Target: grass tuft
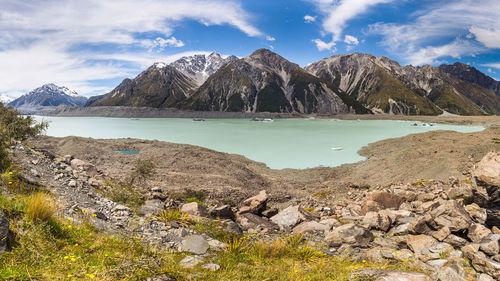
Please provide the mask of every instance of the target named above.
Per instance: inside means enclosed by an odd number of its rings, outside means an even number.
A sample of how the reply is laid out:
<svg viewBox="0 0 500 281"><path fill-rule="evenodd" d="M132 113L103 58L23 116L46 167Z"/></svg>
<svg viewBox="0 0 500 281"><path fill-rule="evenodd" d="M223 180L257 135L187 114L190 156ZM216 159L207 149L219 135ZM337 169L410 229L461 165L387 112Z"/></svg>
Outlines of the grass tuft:
<svg viewBox="0 0 500 281"><path fill-rule="evenodd" d="M33 194L28 197L27 202L26 214L29 219L35 222L47 222L53 219L55 213L57 209L51 198L48 194L42 192L38 192Z"/></svg>
<svg viewBox="0 0 500 281"><path fill-rule="evenodd" d="M175 222L183 224L191 224L195 221L189 216L189 214L184 213L179 210L175 209L171 209L173 210L162 210L158 212L155 216L158 220L165 222Z"/></svg>

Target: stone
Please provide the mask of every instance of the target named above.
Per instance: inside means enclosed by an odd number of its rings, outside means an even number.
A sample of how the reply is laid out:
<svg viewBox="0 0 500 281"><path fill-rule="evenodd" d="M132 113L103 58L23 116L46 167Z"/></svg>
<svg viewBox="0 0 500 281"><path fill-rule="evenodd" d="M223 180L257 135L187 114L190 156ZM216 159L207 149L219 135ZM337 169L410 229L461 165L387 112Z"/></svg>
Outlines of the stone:
<svg viewBox="0 0 500 281"><path fill-rule="evenodd" d="M449 234L443 241L443 242L447 243L453 246L454 247L458 248L462 247L466 245L468 241L465 239L461 237L457 236L453 234Z"/></svg>
<svg viewBox="0 0 500 281"><path fill-rule="evenodd" d="M448 261L445 259L436 259L434 260L430 260L426 262L429 265L437 269L439 269L445 265Z"/></svg>
<svg viewBox="0 0 500 281"><path fill-rule="evenodd" d="M491 256L493 256L499 254L500 249L498 240L487 240L487 241L480 244L480 249L487 254Z"/></svg>
<svg viewBox="0 0 500 281"><path fill-rule="evenodd" d="M368 194L363 203L361 209L361 215L365 215L368 211L377 211L391 208L395 209L399 209L400 205L406 200L404 198L394 194L382 191L376 191ZM375 202L376 204L372 203Z"/></svg>
<svg viewBox="0 0 500 281"><path fill-rule="evenodd" d="M208 242L203 236L199 235L190 235L192 236L187 236L181 243L181 251L186 252L192 253L197 255L201 255L207 252L207 251L210 247L209 243Z"/></svg>
<svg viewBox="0 0 500 281"><path fill-rule="evenodd" d="M187 256L179 262L179 264L181 267L188 268L192 268L196 266L198 264L204 262L204 260L202 257L196 256Z"/></svg>
<svg viewBox="0 0 500 281"><path fill-rule="evenodd" d="M233 211L229 205L225 205L211 209L209 213L212 218L227 219L233 220L235 219L235 215Z"/></svg>
<svg viewBox="0 0 500 281"><path fill-rule="evenodd" d="M468 244L462 247L461 250L466 258L471 259L475 253L479 251L480 245L475 243L470 243L472 244Z"/></svg>
<svg viewBox="0 0 500 281"><path fill-rule="evenodd" d="M431 279L426 275L422 273L394 270L372 269L363 269L355 271L349 275L349 280L352 281L368 280L379 281L431 281Z"/></svg>
<svg viewBox="0 0 500 281"><path fill-rule="evenodd" d="M444 264L440 266L435 266L436 269L441 269L438 272L437 280L442 281L467 281L460 274L451 267L447 266L443 268L442 267L445 263L446 265L447 260L441 260L435 260L440 262L441 263L445 262L444 263ZM427 264L431 263L431 265L433 261L429 261L428 260Z"/></svg>
<svg viewBox="0 0 500 281"><path fill-rule="evenodd" d="M491 234L491 230L480 224L475 223L471 225L468 229L467 237L473 242L478 243L480 242L489 235Z"/></svg>
<svg viewBox="0 0 500 281"><path fill-rule="evenodd" d="M298 224L309 219L309 212L304 211L300 206L296 205L297 206L290 206L286 208L273 217L271 217L271 221L280 226L281 229L293 228Z"/></svg>
<svg viewBox="0 0 500 281"><path fill-rule="evenodd" d="M158 211L163 210L164 206L164 204L161 200L155 199L151 200L149 200L145 201L144 205L140 207L139 212L139 214L146 216L150 216L157 213Z"/></svg>
<svg viewBox="0 0 500 281"><path fill-rule="evenodd" d="M491 185L500 186L500 153L492 151L486 154L479 163L476 164L473 173L476 178L481 182L485 183L487 185Z"/></svg>
<svg viewBox="0 0 500 281"><path fill-rule="evenodd" d="M370 229L379 229L383 231L387 231L391 226L393 221L392 220L389 216L381 212L378 213L374 212L370 212L366 213L363 219L363 224L368 225Z"/></svg>
<svg viewBox="0 0 500 281"><path fill-rule="evenodd" d="M275 215L278 214L279 210L276 208L272 208L268 209L262 212L262 216L268 218L270 218Z"/></svg>
<svg viewBox="0 0 500 281"><path fill-rule="evenodd" d="M364 247L369 245L373 238L373 234L367 229L363 227L357 225L353 223L349 223L336 228L325 237L325 241L329 246L338 247L343 244L348 244L355 247Z"/></svg>
<svg viewBox="0 0 500 281"><path fill-rule="evenodd" d="M432 234L433 237L439 241L444 241L451 233L450 229L448 227L444 227L437 231Z"/></svg>
<svg viewBox="0 0 500 281"><path fill-rule="evenodd" d="M490 276L486 274L482 273L484 274L480 274L476 281L494 281L494 279Z"/></svg>
<svg viewBox="0 0 500 281"><path fill-rule="evenodd" d="M268 198L267 194L265 190L261 190L258 194L243 201L242 206L239 211L238 213L240 214L249 213L257 214L258 215L262 213L266 208Z"/></svg>
<svg viewBox="0 0 500 281"><path fill-rule="evenodd" d="M232 233L238 236L240 236L244 233L239 225L239 224L231 220L225 220L221 222L223 224L225 232Z"/></svg>
<svg viewBox="0 0 500 281"><path fill-rule="evenodd" d="M331 229L334 227L337 227L342 225L337 219L333 218L324 218L326 219L322 219L318 222L321 224L326 225Z"/></svg>
<svg viewBox="0 0 500 281"><path fill-rule="evenodd" d="M443 202L440 206L433 210L429 214L434 219L430 222L430 226L434 229L439 229L444 227L448 227L452 233L455 233L469 228L472 223L472 219L465 209L462 202L457 201L453 200L449 200Z"/></svg>
<svg viewBox="0 0 500 281"><path fill-rule="evenodd" d="M472 203L472 204L465 206L465 209L469 214L474 221L481 224L485 224L487 217L487 210L480 207L476 203Z"/></svg>
<svg viewBox="0 0 500 281"><path fill-rule="evenodd" d="M410 224L409 223L405 223L392 228L388 233L389 236L399 235L403 235L408 234Z"/></svg>
<svg viewBox="0 0 500 281"><path fill-rule="evenodd" d="M303 222L293 228L293 233L298 234L310 233L319 232L329 231L331 228L330 226L316 222L317 221L310 221L306 222Z"/></svg>
<svg viewBox="0 0 500 281"><path fill-rule="evenodd" d="M220 269L220 265L212 263L207 263L209 264L205 264L201 266L201 268L213 271L216 271Z"/></svg>
<svg viewBox="0 0 500 281"><path fill-rule="evenodd" d="M207 216L207 209L203 206L200 204L196 202L190 202L192 203L187 203L182 205L180 211L184 213L186 213L193 216L204 217L202 216Z"/></svg>
<svg viewBox="0 0 500 281"><path fill-rule="evenodd" d="M1 254L9 250L9 247L8 242L10 235L9 227L10 223L8 219L0 212L0 254Z"/></svg>
<svg viewBox="0 0 500 281"><path fill-rule="evenodd" d="M77 186L77 182L75 180L71 180L68 184L69 187L76 187Z"/></svg>
<svg viewBox="0 0 500 281"><path fill-rule="evenodd" d="M146 281L175 281L175 279L171 278L164 274L160 274L162 275L158 275L153 277L149 277L144 280Z"/></svg>
<svg viewBox="0 0 500 281"><path fill-rule="evenodd" d="M409 235L406 240L409 247L415 254L416 256L428 254L429 253L426 253L431 251L429 249L437 243L438 243L433 237L426 235Z"/></svg>
<svg viewBox="0 0 500 281"><path fill-rule="evenodd" d="M455 186L457 187L452 187L447 190L447 194L450 199L455 200L462 199L466 201L472 201L473 199L473 192L471 187L469 186Z"/></svg>
<svg viewBox="0 0 500 281"><path fill-rule="evenodd" d="M237 222L245 229L254 229L261 225L262 228L266 228L272 230L278 230L279 226L276 224L266 219L252 213L245 213L237 216Z"/></svg>
<svg viewBox="0 0 500 281"><path fill-rule="evenodd" d="M487 274L494 278L496 280L500 280L500 263L490 259L482 256L477 253L473 255L471 261L472 261L472 265L476 271Z"/></svg>
<svg viewBox="0 0 500 281"><path fill-rule="evenodd" d="M408 232L414 234L423 234L430 235L435 231L430 227L430 223L431 225L433 219L431 215L430 214L426 214L423 216L421 216L409 224L408 228Z"/></svg>

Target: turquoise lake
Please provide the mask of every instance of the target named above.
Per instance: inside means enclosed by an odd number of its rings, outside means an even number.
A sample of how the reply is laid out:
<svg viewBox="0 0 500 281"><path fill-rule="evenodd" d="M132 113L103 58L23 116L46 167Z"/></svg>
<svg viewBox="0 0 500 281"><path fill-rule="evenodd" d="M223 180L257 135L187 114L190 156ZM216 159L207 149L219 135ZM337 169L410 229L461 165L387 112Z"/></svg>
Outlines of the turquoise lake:
<svg viewBox="0 0 500 281"><path fill-rule="evenodd" d="M477 126L464 126L435 124L434 126L423 126L423 123L410 121L365 120L357 121L329 119L279 119L272 122L259 122L246 119L208 119L204 121L194 121L190 119L149 118L141 119L89 117L42 117L36 116L36 119L49 121L49 127L45 134L58 137L75 136L98 138L134 138L164 141L196 145L223 152L239 154L243 155L250 159L261 162L274 169L293 168L308 168L320 166L336 166L346 163L353 163L364 159L356 151L370 143L389 138L400 137L410 134L427 132L433 130L451 130L461 132L477 132L485 128ZM415 123L419 126L410 126Z"/></svg>

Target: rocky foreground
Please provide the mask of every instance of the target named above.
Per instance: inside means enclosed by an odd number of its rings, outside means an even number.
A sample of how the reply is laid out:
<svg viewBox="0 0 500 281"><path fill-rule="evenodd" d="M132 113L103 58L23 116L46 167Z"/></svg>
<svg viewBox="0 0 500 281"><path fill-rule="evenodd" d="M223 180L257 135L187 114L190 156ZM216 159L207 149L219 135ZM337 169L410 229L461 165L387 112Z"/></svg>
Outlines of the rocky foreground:
<svg viewBox="0 0 500 281"><path fill-rule="evenodd" d="M185 203L173 199L173 190L152 185L142 192L146 200L141 206L134 208L117 203L103 195L102 188L110 178L91 163L66 155L56 155L48 151L38 151L18 143L11 152L22 171L20 177L27 182L47 186L56 197L61 215L77 221L81 219L81 212L91 214L89 221L105 231L124 234L155 247L190 253L180 262L185 268L200 265L211 270L219 270L219 265L212 262L214 252L221 251L226 245L208 233L184 223L163 221L155 215L164 210L177 209L193 218L215 223L223 232L263 239L272 239L284 233L304 234L308 241L327 255L347 255L357 260L381 263L404 263L422 272L409 272L365 269L351 274L351 280L500 280L500 253L499 249L500 233L500 154L492 151L472 167L468 179L423 180L407 184L393 184L377 187L354 187L339 200L329 203L320 200L316 202L289 197L272 200L265 189L245 200L228 205L217 204L206 206L200 202ZM8 221L0 219L2 227L8 226ZM279 209L270 203L280 200ZM0 246L0 250L5 250L5 243ZM165 277L156 280L171 280Z"/></svg>

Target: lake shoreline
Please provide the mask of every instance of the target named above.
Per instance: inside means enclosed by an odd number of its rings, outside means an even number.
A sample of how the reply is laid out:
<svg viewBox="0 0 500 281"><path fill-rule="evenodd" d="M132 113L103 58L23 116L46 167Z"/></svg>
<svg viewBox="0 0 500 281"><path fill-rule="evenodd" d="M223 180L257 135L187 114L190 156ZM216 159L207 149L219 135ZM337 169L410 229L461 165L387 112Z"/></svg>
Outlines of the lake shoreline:
<svg viewBox="0 0 500 281"><path fill-rule="evenodd" d="M243 112L226 112L204 111L188 111L176 109L164 109L140 107L104 106L106 107L57 107L53 109L40 112L36 114L41 116L64 117L101 117L124 118L186 118L219 119L240 119L263 118L286 119L305 119L309 118L326 119L355 120L391 120L414 121L445 124L468 125L480 125L485 127L496 124L500 124L500 116L460 116L448 115L432 116L416 115L412 116L406 115L372 114L354 114L332 115L310 114L284 113L277 113L261 112L257 113Z"/></svg>

